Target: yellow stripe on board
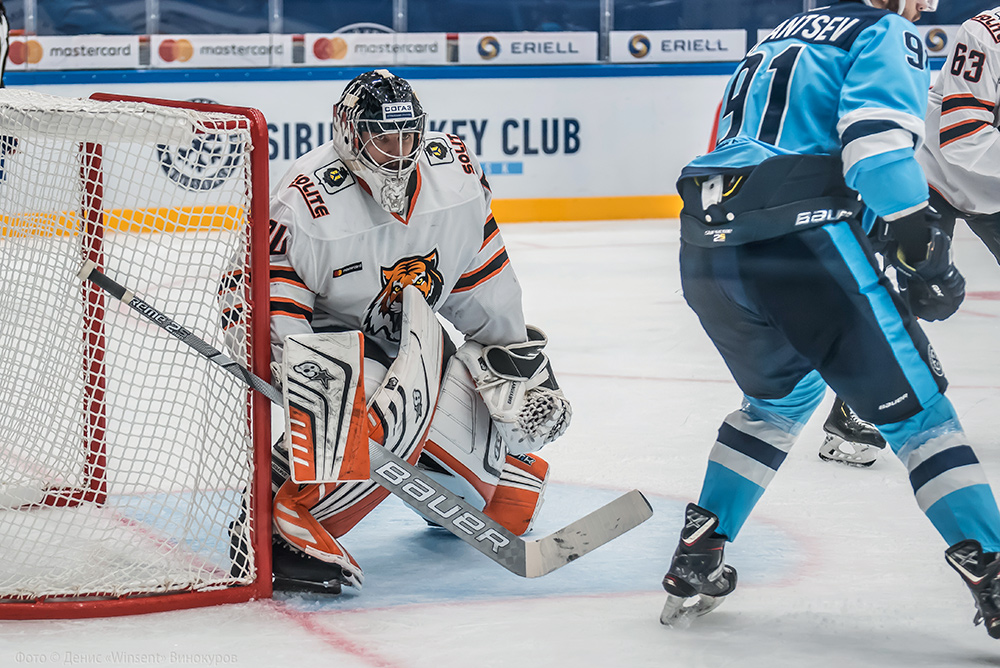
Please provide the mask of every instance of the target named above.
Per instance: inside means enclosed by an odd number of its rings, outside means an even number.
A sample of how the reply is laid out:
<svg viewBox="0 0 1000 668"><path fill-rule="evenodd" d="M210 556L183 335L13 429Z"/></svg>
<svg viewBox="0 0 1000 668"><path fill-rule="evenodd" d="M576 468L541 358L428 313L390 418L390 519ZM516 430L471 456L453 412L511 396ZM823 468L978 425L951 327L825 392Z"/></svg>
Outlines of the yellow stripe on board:
<svg viewBox="0 0 1000 668"><path fill-rule="evenodd" d="M191 207L179 209L163 208L132 210L114 210L106 212L105 225L107 229L136 233L149 232L165 232L169 233L189 231L205 231L217 229L232 230L237 229L245 222L245 216L242 208L233 206L221 207Z"/></svg>
<svg viewBox="0 0 1000 668"><path fill-rule="evenodd" d="M103 226L106 231L119 231L133 233L149 233L158 232L169 233L218 230L236 230L244 224L246 214L240 206L203 206L199 207L172 208L162 207L132 210L124 209L103 211ZM60 212L56 213L30 213L19 215L0 215L0 237L53 236L65 236L77 234L81 228L81 217L76 212Z"/></svg>
<svg viewBox="0 0 1000 668"><path fill-rule="evenodd" d="M499 223L573 221L629 219L677 218L682 207L680 195L656 196L587 197L575 198L500 199L492 201L492 209Z"/></svg>
<svg viewBox="0 0 1000 668"><path fill-rule="evenodd" d="M492 202L493 211L499 223L678 218L682 203L678 195L649 196L512 199L499 199ZM120 209L104 211L104 230L135 233L228 230L238 229L245 221L244 209L234 206L180 208ZM64 236L78 233L81 226L80 216L74 212L36 213L18 215L0 215L0 237L35 236Z"/></svg>

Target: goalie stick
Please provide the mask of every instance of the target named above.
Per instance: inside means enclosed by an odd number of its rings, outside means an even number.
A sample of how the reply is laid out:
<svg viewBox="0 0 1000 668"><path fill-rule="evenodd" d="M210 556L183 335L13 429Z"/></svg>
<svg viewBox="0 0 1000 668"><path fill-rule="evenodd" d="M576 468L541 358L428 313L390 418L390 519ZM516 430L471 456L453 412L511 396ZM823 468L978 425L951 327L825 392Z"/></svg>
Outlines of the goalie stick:
<svg viewBox="0 0 1000 668"><path fill-rule="evenodd" d="M547 574L590 552L641 524L652 516L652 508L640 491L634 489L552 534L538 539L525 539L514 534L370 438L371 479L415 509L511 572L523 577L532 578ZM279 406L283 406L282 392L236 362L102 272L93 261L86 261L78 275L81 281L90 281L153 323L157 325Z"/></svg>

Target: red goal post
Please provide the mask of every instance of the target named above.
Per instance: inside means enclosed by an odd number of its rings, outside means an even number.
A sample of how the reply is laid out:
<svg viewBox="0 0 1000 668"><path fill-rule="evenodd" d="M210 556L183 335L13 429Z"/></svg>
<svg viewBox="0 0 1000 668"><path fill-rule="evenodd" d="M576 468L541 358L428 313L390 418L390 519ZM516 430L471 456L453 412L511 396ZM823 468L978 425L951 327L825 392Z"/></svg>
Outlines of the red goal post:
<svg viewBox="0 0 1000 668"><path fill-rule="evenodd" d="M266 121L257 109L193 102L97 94L87 101L7 88L0 90L0 388L0 618L19 619L122 615L228 603L270 596L270 403L162 332L76 276L86 260L177 316L177 320L263 378L269 378L268 243L268 147Z"/></svg>

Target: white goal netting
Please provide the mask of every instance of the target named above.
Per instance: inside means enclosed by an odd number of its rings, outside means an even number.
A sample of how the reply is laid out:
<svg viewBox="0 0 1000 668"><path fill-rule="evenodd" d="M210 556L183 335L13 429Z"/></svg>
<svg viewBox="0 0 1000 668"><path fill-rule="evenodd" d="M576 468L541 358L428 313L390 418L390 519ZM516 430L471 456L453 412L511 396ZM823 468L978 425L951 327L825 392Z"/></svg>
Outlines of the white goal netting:
<svg viewBox="0 0 1000 668"><path fill-rule="evenodd" d="M249 283L252 142L247 117L132 102L98 102L4 89L0 91L0 555L0 602L104 598L212 590L251 584L258 578L252 551L244 540L234 560L230 525L241 531L251 495L255 441L250 394L236 379L77 274L85 260L92 260L109 276L218 349L247 364L251 357L253 301Z"/></svg>

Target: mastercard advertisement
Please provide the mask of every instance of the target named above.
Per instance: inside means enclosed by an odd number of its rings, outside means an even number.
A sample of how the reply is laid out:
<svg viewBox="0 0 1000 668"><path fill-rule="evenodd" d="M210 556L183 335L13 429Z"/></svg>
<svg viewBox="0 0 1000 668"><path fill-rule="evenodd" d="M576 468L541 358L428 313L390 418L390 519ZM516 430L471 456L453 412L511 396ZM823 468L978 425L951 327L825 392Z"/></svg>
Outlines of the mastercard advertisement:
<svg viewBox="0 0 1000 668"><path fill-rule="evenodd" d="M294 63L307 66L394 65L398 64L417 65L442 65L448 62L448 35L444 33L340 33L336 34L309 34L294 36L294 43L302 46L294 50Z"/></svg>
<svg viewBox="0 0 1000 668"><path fill-rule="evenodd" d="M209 68L278 67L292 64L292 35L252 34L223 35L150 35L149 61L148 65L155 68Z"/></svg>
<svg viewBox="0 0 1000 668"><path fill-rule="evenodd" d="M10 39L7 66L9 70L61 70L100 69L132 69L140 66L140 36L114 36L92 35L66 36L34 36L12 35Z"/></svg>

